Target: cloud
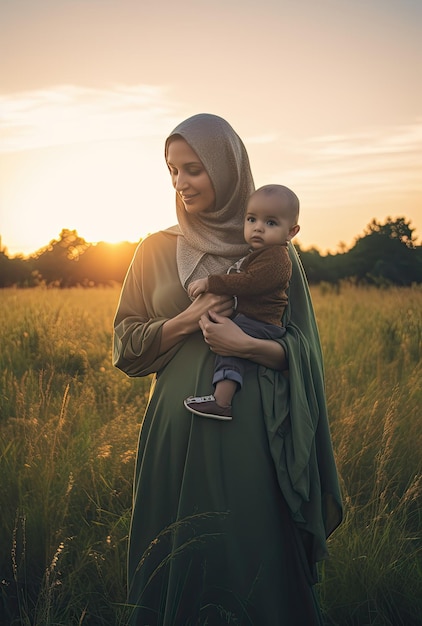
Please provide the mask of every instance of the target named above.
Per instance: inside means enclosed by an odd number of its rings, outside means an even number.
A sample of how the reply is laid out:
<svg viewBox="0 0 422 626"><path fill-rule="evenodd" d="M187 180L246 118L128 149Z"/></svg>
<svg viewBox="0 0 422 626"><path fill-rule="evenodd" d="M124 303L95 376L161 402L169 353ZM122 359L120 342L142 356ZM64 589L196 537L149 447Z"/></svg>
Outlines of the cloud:
<svg viewBox="0 0 422 626"><path fill-rule="evenodd" d="M333 190L343 187L351 190L356 196L362 190L385 191L391 188L395 192L405 189L422 191L420 154L422 154L422 120L410 124L376 128L349 135L330 135L314 137L304 142L297 142L295 160L304 163L302 167L289 170L289 177L315 191L316 187Z"/></svg>
<svg viewBox="0 0 422 626"><path fill-rule="evenodd" d="M107 90L86 88L70 85L62 85L49 89L37 90L0 96L0 109L2 113L2 124L0 128L0 153L12 152L85 142L143 137L161 137L179 122L178 104L170 100L167 88L147 85L119 86Z"/></svg>
<svg viewBox="0 0 422 626"><path fill-rule="evenodd" d="M391 126L378 128L348 136L344 135L325 136L313 138L308 141L308 145L315 148L318 157L332 157L336 158L344 156L350 157L355 156L361 157L367 155L383 155L407 152L412 153L420 150L422 143L422 121L418 121L413 124Z"/></svg>

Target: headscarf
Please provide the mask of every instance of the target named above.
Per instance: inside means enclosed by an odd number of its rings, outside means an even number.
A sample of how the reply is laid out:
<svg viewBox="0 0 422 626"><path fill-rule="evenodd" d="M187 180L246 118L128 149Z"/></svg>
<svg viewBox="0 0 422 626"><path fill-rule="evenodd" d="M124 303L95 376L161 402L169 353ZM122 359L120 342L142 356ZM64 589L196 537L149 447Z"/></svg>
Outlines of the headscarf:
<svg viewBox="0 0 422 626"><path fill-rule="evenodd" d="M179 227L179 235L177 245L177 263L180 280L185 289L192 280L217 273L224 273L233 262L247 254L248 248L243 235L243 226L246 204L250 195L254 190L254 184L247 153L243 142L230 125L223 118L210 114L198 114L180 123L170 134L165 143L165 155L172 138L179 136L185 140L196 153L203 164L211 180L216 198L214 210L206 213L188 214L180 197L176 192L176 210Z"/></svg>

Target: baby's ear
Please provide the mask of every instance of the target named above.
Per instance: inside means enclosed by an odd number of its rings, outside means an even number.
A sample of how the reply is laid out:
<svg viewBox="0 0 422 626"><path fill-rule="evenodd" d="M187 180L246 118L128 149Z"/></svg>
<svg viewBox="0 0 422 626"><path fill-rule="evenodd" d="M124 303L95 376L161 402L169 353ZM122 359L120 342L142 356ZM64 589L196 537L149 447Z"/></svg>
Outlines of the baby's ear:
<svg viewBox="0 0 422 626"><path fill-rule="evenodd" d="M300 226L297 224L290 229L289 234L287 239L289 241L293 238L298 234L300 230Z"/></svg>

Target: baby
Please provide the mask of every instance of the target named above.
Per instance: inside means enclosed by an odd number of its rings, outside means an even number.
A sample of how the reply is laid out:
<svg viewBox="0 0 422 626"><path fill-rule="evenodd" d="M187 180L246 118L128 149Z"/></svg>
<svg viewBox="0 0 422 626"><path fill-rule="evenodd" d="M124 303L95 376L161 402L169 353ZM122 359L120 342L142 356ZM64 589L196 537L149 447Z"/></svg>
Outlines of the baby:
<svg viewBox="0 0 422 626"><path fill-rule="evenodd" d="M217 294L225 294L234 296L236 314L233 320L245 333L256 338L275 339L281 338L285 332L281 320L288 301L286 292L291 276L291 263L287 247L289 242L298 232L299 201L295 193L283 185L270 184L260 188L251 195L247 204L244 226L244 236L251 249L249 254L235 263L225 275L211 275L206 278L195 280L188 287L189 296L194 298L207 291ZM213 380L214 395L189 397L184 402L185 407L195 415L223 420L232 420L231 406L233 397L238 388L242 387L246 361L240 358L216 356Z"/></svg>

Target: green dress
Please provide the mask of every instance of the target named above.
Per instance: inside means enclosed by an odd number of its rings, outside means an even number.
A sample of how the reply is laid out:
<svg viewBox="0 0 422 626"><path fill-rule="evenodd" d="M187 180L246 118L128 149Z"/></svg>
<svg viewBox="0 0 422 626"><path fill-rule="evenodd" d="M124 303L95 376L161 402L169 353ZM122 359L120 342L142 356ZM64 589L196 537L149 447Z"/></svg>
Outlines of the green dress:
<svg viewBox="0 0 422 626"><path fill-rule="evenodd" d="M316 560L325 557L325 538L341 520L340 497L325 411L319 341L307 290L294 249L290 246L294 267L291 292L296 284L304 321L289 325L284 344L289 356L290 382L279 373L251 363L242 390L234 396L232 422L223 422L194 416L184 408L183 401L188 395L207 395L211 390L214 357L198 331L163 355L157 355L162 324L189 306L189 298L179 282L176 263L176 235L165 231L147 237L138 248L124 284L115 321L114 364L130 376L142 376L154 372L150 398L141 429L134 481L133 511L129 544L128 571L128 602L133 607L131 624L141 626L189 626L230 624L261 626L311 626L323 623L313 593ZM303 389L289 394L289 388L299 381ZM288 407L300 412L298 424ZM301 332L312 334L310 344Z"/></svg>

